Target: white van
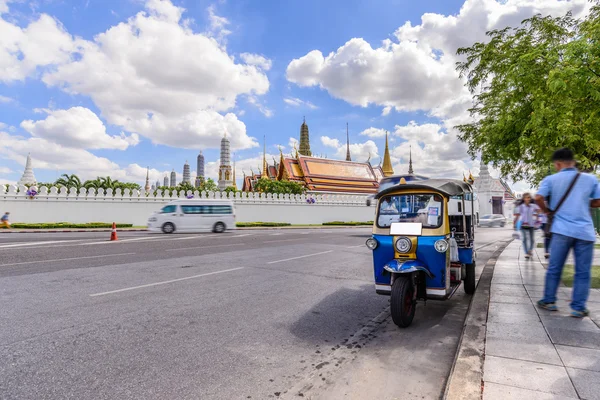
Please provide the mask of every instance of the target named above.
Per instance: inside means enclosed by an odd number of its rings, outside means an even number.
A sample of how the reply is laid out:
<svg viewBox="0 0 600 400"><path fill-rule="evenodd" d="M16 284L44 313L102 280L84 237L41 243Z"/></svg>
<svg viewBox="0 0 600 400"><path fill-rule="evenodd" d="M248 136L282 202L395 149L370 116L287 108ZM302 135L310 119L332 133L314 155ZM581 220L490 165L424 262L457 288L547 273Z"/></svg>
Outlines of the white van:
<svg viewBox="0 0 600 400"><path fill-rule="evenodd" d="M148 220L148 231L155 232L171 233L178 232L190 232L211 231L217 233L221 233L229 229L235 229L235 212L233 202L229 200L199 199L182 199L173 201L164 206L161 210L154 213Z"/></svg>

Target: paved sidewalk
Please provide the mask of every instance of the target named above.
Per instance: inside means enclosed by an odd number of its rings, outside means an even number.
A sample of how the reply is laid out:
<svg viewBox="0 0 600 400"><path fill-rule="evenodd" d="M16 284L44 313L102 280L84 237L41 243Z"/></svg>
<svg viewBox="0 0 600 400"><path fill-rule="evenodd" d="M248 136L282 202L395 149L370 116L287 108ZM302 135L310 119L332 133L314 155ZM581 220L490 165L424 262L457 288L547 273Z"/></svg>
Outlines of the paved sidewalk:
<svg viewBox="0 0 600 400"><path fill-rule="evenodd" d="M570 310L569 303L571 288L559 287L558 313L539 309L534 305L543 295L545 273L543 249L539 249L533 260L525 260L520 241L514 241L501 254L495 266L491 289L485 348L483 400L504 399L600 399L600 290L592 288L588 304L592 318L576 319L569 316Z"/></svg>

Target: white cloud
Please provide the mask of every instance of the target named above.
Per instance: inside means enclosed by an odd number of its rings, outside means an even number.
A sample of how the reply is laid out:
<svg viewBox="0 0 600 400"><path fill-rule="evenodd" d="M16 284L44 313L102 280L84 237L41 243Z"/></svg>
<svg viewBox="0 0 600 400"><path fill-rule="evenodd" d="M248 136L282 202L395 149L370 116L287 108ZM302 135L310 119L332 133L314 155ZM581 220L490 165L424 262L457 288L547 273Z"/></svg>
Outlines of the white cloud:
<svg viewBox="0 0 600 400"><path fill-rule="evenodd" d="M293 150L294 148L299 149L299 143L298 139L294 138L295 137L290 137L288 143L289 148Z"/></svg>
<svg viewBox="0 0 600 400"><path fill-rule="evenodd" d="M37 68L49 66L66 62L70 59L71 53L76 47L76 43L59 22L46 14L41 14L38 20L31 22L27 27L22 28L7 21L0 16L0 82L21 81L35 73Z"/></svg>
<svg viewBox="0 0 600 400"><path fill-rule="evenodd" d="M485 32L492 29L518 25L524 19L539 13L559 16L572 9L576 18L591 6L586 0L563 1L559 0L466 0L458 15L448 16L430 13L424 14L419 25L413 27L409 21L395 32L395 41L386 38L380 47L373 47L362 38L354 38L326 56L319 50L314 50L299 58L291 61L287 68L287 79L301 86L318 86L326 90L334 97L342 99L351 104L365 107L372 103L383 107L382 116L388 115L394 107L398 111L426 110L439 117L444 117L465 111L464 100L470 97L455 69L457 47L472 45L476 41L485 40Z"/></svg>
<svg viewBox="0 0 600 400"><path fill-rule="evenodd" d="M261 101L254 96L248 96L247 99L248 103L251 104L257 108L265 117L269 118L273 116L274 115L273 111L260 102Z"/></svg>
<svg viewBox="0 0 600 400"><path fill-rule="evenodd" d="M367 136L373 138L378 138L385 137L386 134L386 130L379 128L370 127L362 131L360 134L361 135Z"/></svg>
<svg viewBox="0 0 600 400"><path fill-rule="evenodd" d="M270 70L272 65L272 61L260 55L248 53L241 53L240 56L245 63L249 65L253 65L265 71Z"/></svg>
<svg viewBox="0 0 600 400"><path fill-rule="evenodd" d="M210 5L207 9L210 26L209 27L208 36L215 38L220 44L225 44L226 40L226 37L232 33L229 29L225 28L231 23L227 18L220 16L216 15L216 9L215 5Z"/></svg>
<svg viewBox="0 0 600 400"><path fill-rule="evenodd" d="M74 107L67 110L59 110L51 111L46 119L37 121L28 120L21 122L21 127L27 131L33 136L43 138L58 144L70 147L86 149L113 149L124 150L139 143L139 138L137 134L127 136L123 133L119 136L111 136L107 134L105 126L95 113L88 109L83 107Z"/></svg>
<svg viewBox="0 0 600 400"><path fill-rule="evenodd" d="M9 11L8 4L12 0L0 0L0 15Z"/></svg>
<svg viewBox="0 0 600 400"><path fill-rule="evenodd" d="M8 174L13 172L12 170L7 167L0 167L0 174Z"/></svg>
<svg viewBox="0 0 600 400"><path fill-rule="evenodd" d="M294 107L299 107L304 106L310 109L317 109L318 107L309 101L305 101L298 98L288 97L289 98L284 98L283 101L287 104Z"/></svg>
<svg viewBox="0 0 600 400"><path fill-rule="evenodd" d="M14 101L15 100L11 98L6 96L0 95L0 104L5 104L10 103Z"/></svg>
<svg viewBox="0 0 600 400"><path fill-rule="evenodd" d="M183 9L176 7L168 0L147 0L146 10L96 36L93 41L73 40L52 18L42 15L39 20L60 32L49 36L52 45L43 43L55 52L41 50L41 54L50 53L46 60L37 61L36 65L54 65L43 73L42 79L49 87L58 87L70 94L79 94L91 97L108 124L117 125L130 132L135 132L148 138L154 143L178 147L217 147L224 131L228 132L233 148L249 148L258 144L246 134L245 126L235 115L227 112L235 107L239 95L255 98L266 93L269 88L269 81L263 71L254 65L236 63L214 38L193 32L181 22ZM19 37L19 28L0 19L0 76L7 80L14 75L21 77L27 73L27 68L11 68L2 62L4 53L12 56L19 48L1 37ZM262 105L261 109L267 116L273 112ZM20 51L27 55L26 47L21 46Z"/></svg>
<svg viewBox="0 0 600 400"><path fill-rule="evenodd" d="M336 148L336 149L340 147L341 146L339 140L330 138L327 136L321 136L321 141L324 146Z"/></svg>

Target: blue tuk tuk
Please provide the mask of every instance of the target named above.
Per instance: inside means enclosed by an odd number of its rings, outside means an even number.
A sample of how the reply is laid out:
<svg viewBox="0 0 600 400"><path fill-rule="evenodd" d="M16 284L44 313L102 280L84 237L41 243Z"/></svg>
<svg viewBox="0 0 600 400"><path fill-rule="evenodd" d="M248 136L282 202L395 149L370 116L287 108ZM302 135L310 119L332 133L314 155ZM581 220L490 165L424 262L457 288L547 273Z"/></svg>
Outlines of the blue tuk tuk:
<svg viewBox="0 0 600 400"><path fill-rule="evenodd" d="M433 179L408 181L401 179L397 184L380 191L375 197L377 208L371 237L365 243L373 253L376 293L391 296L390 306L393 322L400 327L408 327L413 321L417 300L437 299L444 300L450 298L462 283L467 294L473 294L476 286L474 244L474 197L472 187L461 180L447 179Z"/></svg>

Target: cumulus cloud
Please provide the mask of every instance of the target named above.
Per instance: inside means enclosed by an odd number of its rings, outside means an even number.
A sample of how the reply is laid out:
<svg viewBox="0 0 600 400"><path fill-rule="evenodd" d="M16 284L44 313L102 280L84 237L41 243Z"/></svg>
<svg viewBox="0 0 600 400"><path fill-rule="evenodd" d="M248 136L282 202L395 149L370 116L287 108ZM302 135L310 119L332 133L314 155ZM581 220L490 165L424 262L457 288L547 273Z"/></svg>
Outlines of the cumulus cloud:
<svg viewBox="0 0 600 400"><path fill-rule="evenodd" d="M350 143L350 151L352 160L357 161L364 162L370 158L373 159L379 157L378 148L376 144L372 140L368 140L363 143ZM342 143L337 139L326 136L321 136L321 143L325 146L335 149L334 158L345 160L347 148L346 144Z"/></svg>
<svg viewBox="0 0 600 400"><path fill-rule="evenodd" d="M6 96L0 95L0 104L5 104L10 103L14 101L15 100L11 98Z"/></svg>
<svg viewBox="0 0 600 400"><path fill-rule="evenodd" d="M215 39L205 34L195 33L181 20L184 9L175 6L168 0L148 0L144 11L94 37L93 41L72 38L56 20L42 13L39 19L23 29L0 18L0 81L21 80L39 70L46 85L59 88L68 93L89 96L100 110L107 123L147 137L154 143L178 147L218 147L221 136L227 130L233 148L249 148L257 145L256 141L246 134L245 125L231 112L239 95L255 98L268 92L269 82L262 68L251 64L237 63ZM227 25L215 15L212 23L214 27ZM268 116L273 112L261 104L260 109Z"/></svg>
<svg viewBox="0 0 600 400"><path fill-rule="evenodd" d="M139 143L139 137L136 133L128 136L123 133L119 136L111 136L106 133L106 129L103 123L93 111L83 107L74 107L67 110L60 110L50 111L47 119L36 121L26 120L21 123L21 127L27 131L33 136L46 139L61 145L77 148L88 149L114 149L123 150L127 149L130 145L134 146Z"/></svg>
<svg viewBox="0 0 600 400"><path fill-rule="evenodd" d="M272 61L260 55L248 53L241 53L240 56L245 63L249 65L253 65L266 71L270 70L272 65Z"/></svg>
<svg viewBox="0 0 600 400"><path fill-rule="evenodd" d="M321 136L321 141L324 146L336 148L336 149L340 147L341 146L339 141L338 139L334 139L327 136Z"/></svg>
<svg viewBox="0 0 600 400"><path fill-rule="evenodd" d="M295 107L302 107L302 106L306 107L310 109L317 109L318 107L309 101L305 101L298 98L288 97L283 100L287 105L289 105Z"/></svg>
<svg viewBox="0 0 600 400"><path fill-rule="evenodd" d="M386 134L386 130L379 128L370 127L362 131L360 134L361 135L367 136L373 138L378 138L385 137Z"/></svg>
<svg viewBox="0 0 600 400"><path fill-rule="evenodd" d="M426 110L441 118L466 111L465 100L470 98L455 70L457 48L470 45L476 41L485 40L485 32L492 29L518 25L523 20L537 13L557 15L573 10L575 16L579 16L590 7L588 0L508 0L501 2L494 0L466 0L458 15L423 14L420 25L414 26L408 21L395 32L395 41L386 38L379 47L374 47L361 38L354 38L326 56L319 50L313 50L301 57L290 62L287 68L287 79L301 86L318 86L327 91L334 97L342 99L353 105L367 106L373 104L383 107L382 115L388 115L394 107L398 111Z"/></svg>

